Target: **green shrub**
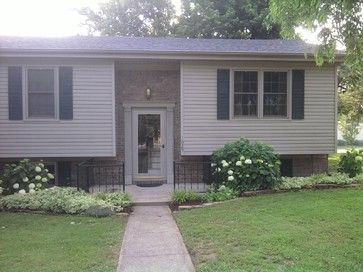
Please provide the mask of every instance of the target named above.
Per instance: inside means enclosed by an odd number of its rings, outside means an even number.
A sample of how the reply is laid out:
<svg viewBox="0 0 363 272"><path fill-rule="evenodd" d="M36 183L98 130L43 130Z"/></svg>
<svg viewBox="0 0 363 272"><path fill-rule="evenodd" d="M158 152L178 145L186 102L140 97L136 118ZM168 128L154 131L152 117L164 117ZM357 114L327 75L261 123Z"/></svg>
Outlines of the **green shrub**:
<svg viewBox="0 0 363 272"><path fill-rule="evenodd" d="M363 149L351 149L353 150L349 150L345 153L340 156L340 160L338 166L338 171L342 173L346 173L350 176L348 177L353 177L361 173L362 173L363 161Z"/></svg>
<svg viewBox="0 0 363 272"><path fill-rule="evenodd" d="M247 140L242 138L235 142L226 144L224 147L214 152L212 156L212 166L214 169L214 173L217 177L217 186L223 184L237 192L241 192L249 190L266 189L274 187L281 181L280 174L280 162L272 147L259 142L252 144Z"/></svg>
<svg viewBox="0 0 363 272"><path fill-rule="evenodd" d="M282 183L278 184L275 189L285 190L298 189L306 189L311 188L318 184L351 184L357 182L357 178L350 178L347 174L341 173L334 173L330 175L320 174L322 175L314 175L307 177L282 177Z"/></svg>
<svg viewBox="0 0 363 272"><path fill-rule="evenodd" d="M2 193L5 195L16 193L24 194L29 192L32 193L39 190L46 188L48 185L49 181L54 179L54 175L47 170L42 162L32 162L28 159L24 159L16 163L10 164L6 164L3 172L0 178L0 194Z"/></svg>
<svg viewBox="0 0 363 272"><path fill-rule="evenodd" d="M100 193L96 194L95 199L99 199L104 201L112 206L114 211L116 212L120 212L124 210L124 208L131 207L132 203L130 196L126 193L122 192L114 192L112 193Z"/></svg>
<svg viewBox="0 0 363 272"><path fill-rule="evenodd" d="M196 192L192 191L187 191L189 190L183 191L185 190L181 190L177 191L174 191L172 194L172 204L177 205L179 205L189 203L203 202L204 200L202 195Z"/></svg>
<svg viewBox="0 0 363 272"><path fill-rule="evenodd" d="M222 185L218 187L213 187L205 194L204 199L208 202L212 202L229 200L237 197L238 196L236 192L234 190L227 187L223 185Z"/></svg>

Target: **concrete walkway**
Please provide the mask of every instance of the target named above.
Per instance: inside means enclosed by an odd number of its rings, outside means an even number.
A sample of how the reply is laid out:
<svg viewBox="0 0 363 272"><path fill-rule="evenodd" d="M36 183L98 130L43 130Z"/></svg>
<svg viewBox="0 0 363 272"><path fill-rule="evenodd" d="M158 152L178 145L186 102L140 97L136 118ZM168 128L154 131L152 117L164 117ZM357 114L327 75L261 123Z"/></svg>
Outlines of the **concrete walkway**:
<svg viewBox="0 0 363 272"><path fill-rule="evenodd" d="M118 272L195 272L191 259L185 246L182 237L170 211L169 207L165 205L159 206L136 206L128 221L125 232L119 259Z"/></svg>

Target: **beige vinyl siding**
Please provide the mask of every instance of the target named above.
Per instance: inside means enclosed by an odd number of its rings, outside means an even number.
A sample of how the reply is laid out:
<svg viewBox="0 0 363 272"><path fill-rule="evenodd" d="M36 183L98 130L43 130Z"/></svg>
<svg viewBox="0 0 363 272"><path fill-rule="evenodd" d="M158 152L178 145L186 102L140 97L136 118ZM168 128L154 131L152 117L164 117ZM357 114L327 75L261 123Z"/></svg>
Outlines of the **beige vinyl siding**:
<svg viewBox="0 0 363 272"><path fill-rule="evenodd" d="M88 157L115 156L115 138L114 133L115 129L114 114L114 65L112 61L97 60L93 61L76 60L46 59L37 60L33 59L8 59L0 61L0 158L39 157ZM8 84L7 74L9 65L22 65L73 66L73 120L36 120L26 119L18 121L8 120Z"/></svg>
<svg viewBox="0 0 363 272"><path fill-rule="evenodd" d="M241 137L245 137L253 141L262 141L273 146L279 154L327 154L335 152L336 146L336 131L335 70L335 66L317 67L312 63L270 62L253 61L247 62L208 62L186 61L181 63L181 95L182 155L209 155L215 150L227 143L235 140ZM230 120L217 120L217 103L216 76L218 68L270 70L277 69L305 69L305 116L304 120L279 119L278 117L233 119L233 107L230 108L232 114Z"/></svg>

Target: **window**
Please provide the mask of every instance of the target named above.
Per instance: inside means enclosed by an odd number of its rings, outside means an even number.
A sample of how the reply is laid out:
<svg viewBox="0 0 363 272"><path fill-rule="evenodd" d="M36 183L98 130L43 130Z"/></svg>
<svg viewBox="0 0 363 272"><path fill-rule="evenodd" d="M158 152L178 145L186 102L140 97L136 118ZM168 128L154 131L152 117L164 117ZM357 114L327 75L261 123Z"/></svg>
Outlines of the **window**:
<svg viewBox="0 0 363 272"><path fill-rule="evenodd" d="M32 69L27 69L27 83L28 91L27 95L28 103L28 117L35 118L55 118L55 76L54 69Z"/></svg>
<svg viewBox="0 0 363 272"><path fill-rule="evenodd" d="M257 116L258 92L258 73L255 71L235 71L234 74L234 116Z"/></svg>
<svg viewBox="0 0 363 272"><path fill-rule="evenodd" d="M287 116L287 72L264 72L264 80L263 89L264 93L263 102L263 112L264 116Z"/></svg>

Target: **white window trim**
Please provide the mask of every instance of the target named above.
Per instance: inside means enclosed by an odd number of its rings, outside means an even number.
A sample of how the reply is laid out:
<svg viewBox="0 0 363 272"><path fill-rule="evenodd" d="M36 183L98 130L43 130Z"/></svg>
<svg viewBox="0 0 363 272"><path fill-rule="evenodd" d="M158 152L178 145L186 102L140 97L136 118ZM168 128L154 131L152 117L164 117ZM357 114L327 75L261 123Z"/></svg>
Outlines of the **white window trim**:
<svg viewBox="0 0 363 272"><path fill-rule="evenodd" d="M230 68L230 120L255 120L259 119L268 120L292 120L291 116L292 106L292 94L291 96L292 88L292 83L291 79L292 69L280 68L269 68L249 67L244 68ZM234 71L245 71L247 72L254 71L258 72L258 91L257 116L249 116L245 115L239 116L235 116L234 111ZM287 112L286 116L263 116L263 104L264 92L263 88L264 82L264 72L287 72Z"/></svg>
<svg viewBox="0 0 363 272"><path fill-rule="evenodd" d="M26 65L24 66L23 67L23 120L28 121L55 121L59 120L59 67L57 66L43 65ZM30 70L31 69L52 69L54 72L54 117L33 117L29 116L28 99L28 70Z"/></svg>

